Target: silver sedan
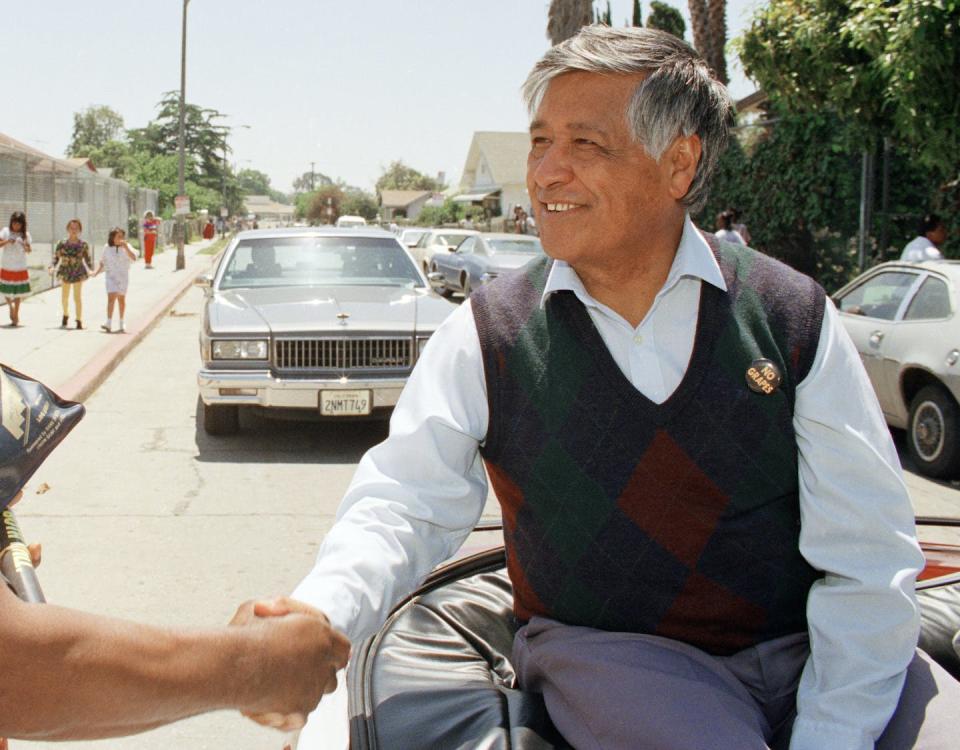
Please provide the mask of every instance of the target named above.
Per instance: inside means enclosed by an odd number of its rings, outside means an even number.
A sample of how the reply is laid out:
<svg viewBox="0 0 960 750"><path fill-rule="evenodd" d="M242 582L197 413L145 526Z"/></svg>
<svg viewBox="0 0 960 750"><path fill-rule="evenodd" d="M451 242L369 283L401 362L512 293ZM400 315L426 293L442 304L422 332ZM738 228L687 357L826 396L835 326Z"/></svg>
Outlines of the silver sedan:
<svg viewBox="0 0 960 750"><path fill-rule="evenodd" d="M300 417L365 419L389 416L426 340L456 307L433 293L412 258L391 233L375 229L294 229L241 232L225 251L213 276L203 277L198 283L207 288L200 340L202 367L197 374L205 432L219 436L237 431L240 408L263 408Z"/></svg>

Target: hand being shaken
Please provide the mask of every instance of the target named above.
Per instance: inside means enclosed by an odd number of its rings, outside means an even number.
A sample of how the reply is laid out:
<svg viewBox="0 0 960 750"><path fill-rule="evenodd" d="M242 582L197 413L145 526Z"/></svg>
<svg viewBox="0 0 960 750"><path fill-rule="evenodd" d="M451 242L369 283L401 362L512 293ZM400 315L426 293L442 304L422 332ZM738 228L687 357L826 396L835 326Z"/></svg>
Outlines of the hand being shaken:
<svg viewBox="0 0 960 750"><path fill-rule="evenodd" d="M277 599L243 603L229 624L259 629L260 644L253 658L259 661L247 705L243 706L242 713L257 723L283 731L292 731L302 728L308 715L325 695L335 691L337 684L336 672L346 666L350 651L349 640L331 627L324 613L295 600L283 597Z"/></svg>

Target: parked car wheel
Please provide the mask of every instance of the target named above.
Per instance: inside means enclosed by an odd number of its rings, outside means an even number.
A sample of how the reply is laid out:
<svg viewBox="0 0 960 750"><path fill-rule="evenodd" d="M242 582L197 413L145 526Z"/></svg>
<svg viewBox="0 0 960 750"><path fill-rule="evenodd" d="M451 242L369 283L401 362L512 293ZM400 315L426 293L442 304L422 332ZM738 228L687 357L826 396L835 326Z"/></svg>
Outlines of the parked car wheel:
<svg viewBox="0 0 960 750"><path fill-rule="evenodd" d="M223 436L235 434L239 429L239 407L235 405L210 405L203 403L202 408L203 426L206 433L212 436Z"/></svg>
<svg viewBox="0 0 960 750"><path fill-rule="evenodd" d="M465 274L462 280L462 285L463 295L464 299L468 299L472 292L469 276Z"/></svg>
<svg viewBox="0 0 960 750"><path fill-rule="evenodd" d="M454 293L444 282L443 286L436 288L436 291L443 297L448 299L452 297ZM432 269L432 273L440 273L438 268L436 264L433 264Z"/></svg>
<svg viewBox="0 0 960 750"><path fill-rule="evenodd" d="M958 408L950 395L941 386L931 385L921 389L911 402L907 434L908 451L920 472L930 477L943 478L955 475L960 467L960 436L958 432Z"/></svg>

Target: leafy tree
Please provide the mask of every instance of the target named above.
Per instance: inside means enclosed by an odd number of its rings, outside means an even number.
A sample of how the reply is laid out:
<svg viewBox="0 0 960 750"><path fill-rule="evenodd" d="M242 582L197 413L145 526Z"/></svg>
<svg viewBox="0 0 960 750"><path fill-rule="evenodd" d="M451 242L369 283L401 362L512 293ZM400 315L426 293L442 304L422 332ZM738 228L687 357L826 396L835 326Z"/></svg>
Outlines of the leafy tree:
<svg viewBox="0 0 960 750"><path fill-rule="evenodd" d="M341 206L344 198L342 188L337 185L327 185L309 194L305 206L304 215L311 224L333 224L342 213Z"/></svg>
<svg viewBox="0 0 960 750"><path fill-rule="evenodd" d="M245 168L240 170L237 174L237 179L240 187L246 194L263 195L268 195L271 189L269 176L265 173L254 169Z"/></svg>
<svg viewBox="0 0 960 750"><path fill-rule="evenodd" d="M215 110L188 103L185 107L184 149L187 156L191 157L190 179L203 186L216 190L220 190L227 175L226 157L230 150L227 140L229 128L216 122L227 116ZM131 141L135 149L145 151L151 155L162 155L177 154L179 147L179 93L168 91L158 105L159 111L158 116L144 128L129 131Z"/></svg>
<svg viewBox="0 0 960 750"><path fill-rule="evenodd" d="M318 187L333 185L334 181L326 175L319 172L305 172L293 181L293 188L295 194L309 193Z"/></svg>
<svg viewBox="0 0 960 750"><path fill-rule="evenodd" d="M882 136L889 136L915 150L917 158L929 167L941 170L943 182L955 181L960 173L960 76L956 75L960 65L960 4L955 0L772 0L766 8L759 10L738 45L746 73L756 79L769 96L793 111L834 111L861 131L859 136L872 145Z"/></svg>
<svg viewBox="0 0 960 750"><path fill-rule="evenodd" d="M426 190L437 191L442 190L444 186L435 179L421 173L398 160L391 163L382 173L376 184L376 190L378 195L384 190Z"/></svg>
<svg viewBox="0 0 960 750"><path fill-rule="evenodd" d="M236 177L239 190L245 194L262 195L266 195L276 202L280 203L289 204L289 199L287 195L282 192L275 189L271 186L271 180L267 174L258 170L246 168L240 170Z"/></svg>
<svg viewBox="0 0 960 750"><path fill-rule="evenodd" d="M592 19L592 0L551 0L548 12L547 36L553 46L575 35L582 26L590 24Z"/></svg>
<svg viewBox="0 0 960 750"><path fill-rule="evenodd" d="M721 158L706 208L697 218L701 227L713 230L716 213L729 208L741 209L755 247L815 277L829 292L837 289L857 272L855 237L858 227L860 192L860 142L857 129L845 123L834 113L791 114L776 108L770 114L774 124L764 128L748 150L736 138ZM872 260L881 261L898 255L904 243L912 237L919 213L917 186L931 185L931 171L917 162L910 150L901 148L890 153L890 195L886 229L887 248L874 243L869 250ZM930 197L921 191L920 206Z"/></svg>
<svg viewBox="0 0 960 750"><path fill-rule="evenodd" d="M633 0L632 26L636 27L640 27L643 25L642 18L642 12L640 0Z"/></svg>
<svg viewBox="0 0 960 750"><path fill-rule="evenodd" d="M132 153L128 142L120 140L110 140L101 146L89 149L82 155L90 159L97 168L113 168L113 176L119 179L127 179L127 173Z"/></svg>
<svg viewBox="0 0 960 750"><path fill-rule="evenodd" d="M465 212L463 204L455 201L451 198L447 198L441 206L425 206L421 211L417 219L417 223L424 226L438 226L446 224L455 224L464 218Z"/></svg>
<svg viewBox="0 0 960 750"><path fill-rule="evenodd" d="M686 27L682 14L677 8L657 0L651 1L651 11L647 21L647 27L661 30L669 33L681 39L684 39Z"/></svg>
<svg viewBox="0 0 960 750"><path fill-rule="evenodd" d="M72 137L67 149L67 156L74 157L90 157L92 151L98 150L103 148L112 141L121 141L124 136L124 121L120 114L108 106L91 106L73 115L74 121Z"/></svg>
<svg viewBox="0 0 960 750"><path fill-rule="evenodd" d="M341 210L344 215L358 215L363 217L368 220L374 220L379 212L379 206L375 196L369 192L355 187L344 186L342 189L343 198L341 204Z"/></svg>

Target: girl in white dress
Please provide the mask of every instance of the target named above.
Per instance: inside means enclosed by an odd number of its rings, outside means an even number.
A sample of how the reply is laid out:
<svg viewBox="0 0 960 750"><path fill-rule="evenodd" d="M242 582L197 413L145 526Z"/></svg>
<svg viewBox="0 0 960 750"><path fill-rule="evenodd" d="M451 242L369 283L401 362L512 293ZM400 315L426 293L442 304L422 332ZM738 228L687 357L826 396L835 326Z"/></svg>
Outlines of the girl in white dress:
<svg viewBox="0 0 960 750"><path fill-rule="evenodd" d="M25 214L18 210L11 215L9 226L0 229L0 246L2 253L0 260L0 294L5 298L8 308L11 326L19 326L19 315L21 299L30 293L29 273L27 268L26 255L32 251L31 238L28 232Z"/></svg>
<svg viewBox="0 0 960 750"><path fill-rule="evenodd" d="M106 322L100 327L107 333L112 332L112 322L114 305L118 303L119 307L119 325L118 332L124 332L125 299L128 287L130 266L136 259L136 255L125 239L125 230L115 226L109 233L107 245L103 248L98 268L95 275L105 271L106 275L106 290L108 296Z"/></svg>

